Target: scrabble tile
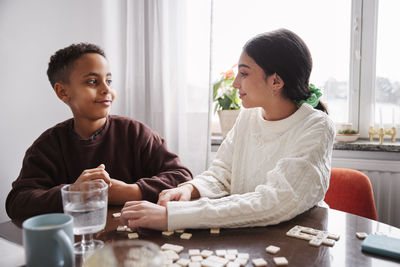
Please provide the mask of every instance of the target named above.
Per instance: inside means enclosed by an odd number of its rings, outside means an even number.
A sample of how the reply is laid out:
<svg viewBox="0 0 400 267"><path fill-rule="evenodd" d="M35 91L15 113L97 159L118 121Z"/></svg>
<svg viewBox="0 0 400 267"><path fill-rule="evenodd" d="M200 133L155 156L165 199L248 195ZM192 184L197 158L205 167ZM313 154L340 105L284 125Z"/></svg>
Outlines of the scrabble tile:
<svg viewBox="0 0 400 267"><path fill-rule="evenodd" d="M202 250L201 252L201 256L205 257L206 258L214 254L214 252L209 250Z"/></svg>
<svg viewBox="0 0 400 267"><path fill-rule="evenodd" d="M249 259L249 254L247 253L238 253L237 258L242 258Z"/></svg>
<svg viewBox="0 0 400 267"><path fill-rule="evenodd" d="M316 238L318 237L314 238L309 241L309 245L313 246L318 247L322 244L323 240L322 238Z"/></svg>
<svg viewBox="0 0 400 267"><path fill-rule="evenodd" d="M297 237L298 234L302 232L299 230L294 230L292 229L290 230L286 233L287 236L292 237Z"/></svg>
<svg viewBox="0 0 400 267"><path fill-rule="evenodd" d="M188 265L190 262L190 260L188 259L181 258L175 263L181 266L188 266Z"/></svg>
<svg viewBox="0 0 400 267"><path fill-rule="evenodd" d="M211 228L210 231L211 234L219 234L220 232L220 228Z"/></svg>
<svg viewBox="0 0 400 267"><path fill-rule="evenodd" d="M237 249L228 249L227 251L226 249L226 254L233 255L237 255L238 253Z"/></svg>
<svg viewBox="0 0 400 267"><path fill-rule="evenodd" d="M188 240L191 239L192 235L191 233L182 233L180 236L181 240L182 239Z"/></svg>
<svg viewBox="0 0 400 267"><path fill-rule="evenodd" d="M118 232L124 232L126 230L127 226L123 225L125 226L118 226L117 229Z"/></svg>
<svg viewBox="0 0 400 267"><path fill-rule="evenodd" d="M301 239L309 241L314 238L314 235L312 235L304 233L298 233L295 237L299 239Z"/></svg>
<svg viewBox="0 0 400 267"><path fill-rule="evenodd" d="M229 263L225 266L228 267L239 267L242 266L238 263L234 262L227 262Z"/></svg>
<svg viewBox="0 0 400 267"><path fill-rule="evenodd" d="M330 239L326 238L328 239L323 239L322 242L322 244L329 246L333 246L335 245L335 241L332 239Z"/></svg>
<svg viewBox="0 0 400 267"><path fill-rule="evenodd" d="M197 256L201 255L200 250L198 249L189 249L188 252L189 256Z"/></svg>
<svg viewBox="0 0 400 267"><path fill-rule="evenodd" d="M212 255L212 256L207 257L207 260L218 263L224 265L226 265L229 261L227 259L217 256Z"/></svg>
<svg viewBox="0 0 400 267"><path fill-rule="evenodd" d="M121 214L119 211L118 213L114 213L111 215L115 218L119 218L121 215Z"/></svg>
<svg viewBox="0 0 400 267"><path fill-rule="evenodd" d="M174 231L177 233L184 233L184 229L179 229Z"/></svg>
<svg viewBox="0 0 400 267"><path fill-rule="evenodd" d="M216 249L215 254L220 257L225 257L226 253L226 250L217 250Z"/></svg>
<svg viewBox="0 0 400 267"><path fill-rule="evenodd" d="M275 254L279 252L280 250L280 248L276 246L271 245L267 247L266 248L266 252L271 254Z"/></svg>
<svg viewBox="0 0 400 267"><path fill-rule="evenodd" d="M162 256L163 254L164 259L166 259L174 261L178 260L180 258L178 254L175 251L171 250L164 250L166 251L162 251Z"/></svg>
<svg viewBox="0 0 400 267"><path fill-rule="evenodd" d="M247 263L249 259L250 258L237 258L234 262L238 263L239 264L241 265L239 266L245 266Z"/></svg>
<svg viewBox="0 0 400 267"><path fill-rule="evenodd" d="M173 260L171 259L167 259L165 256L163 259L163 264L165 265L169 265L173 264Z"/></svg>
<svg viewBox="0 0 400 267"><path fill-rule="evenodd" d="M254 266L259 267L263 266L267 266L267 262L264 259L260 258L255 258L257 259L253 259L252 262Z"/></svg>
<svg viewBox="0 0 400 267"><path fill-rule="evenodd" d="M320 233L320 231L312 228L306 227L302 227L301 230L301 232L313 235L318 235L316 234Z"/></svg>
<svg viewBox="0 0 400 267"><path fill-rule="evenodd" d="M236 259L236 255L232 254L227 254L225 255L225 259L226 259L230 261L234 261Z"/></svg>
<svg viewBox="0 0 400 267"><path fill-rule="evenodd" d="M128 236L129 239L138 239L139 237L138 233L129 233Z"/></svg>
<svg viewBox="0 0 400 267"><path fill-rule="evenodd" d="M182 252L184 248L183 246L175 245L167 243L166 243L160 247L162 248L160 249L165 250L171 250L176 252L177 253L178 253Z"/></svg>
<svg viewBox="0 0 400 267"><path fill-rule="evenodd" d="M130 229L132 228L126 227L125 230L127 232L134 232Z"/></svg>
<svg viewBox="0 0 400 267"><path fill-rule="evenodd" d="M286 258L284 257L274 257L273 259L274 263L278 266L281 266L288 265L288 262Z"/></svg>
<svg viewBox="0 0 400 267"><path fill-rule="evenodd" d="M209 259L205 259L201 262L201 266L206 267L223 267L224 265L224 264L208 260Z"/></svg>
<svg viewBox="0 0 400 267"><path fill-rule="evenodd" d="M361 239L361 240L365 239L368 235L367 233L363 232L357 232L356 234L357 238Z"/></svg>
<svg viewBox="0 0 400 267"><path fill-rule="evenodd" d="M340 239L340 235L336 234L328 233L328 236L329 238L334 240L337 241Z"/></svg>
<svg viewBox="0 0 400 267"><path fill-rule="evenodd" d="M199 262L190 262L188 266L189 267L201 267L201 263Z"/></svg>
<svg viewBox="0 0 400 267"><path fill-rule="evenodd" d="M192 262L201 262L203 259L203 257L199 255L193 255L195 256L191 256L190 258Z"/></svg>
<svg viewBox="0 0 400 267"><path fill-rule="evenodd" d="M170 236L174 234L174 232L172 231L163 231L162 234L164 236Z"/></svg>

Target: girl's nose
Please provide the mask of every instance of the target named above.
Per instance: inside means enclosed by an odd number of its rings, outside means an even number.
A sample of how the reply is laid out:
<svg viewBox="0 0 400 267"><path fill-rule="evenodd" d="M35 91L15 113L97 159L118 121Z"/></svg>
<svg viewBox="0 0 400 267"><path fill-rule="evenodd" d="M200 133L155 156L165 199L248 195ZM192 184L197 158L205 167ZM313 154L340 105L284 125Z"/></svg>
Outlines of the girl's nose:
<svg viewBox="0 0 400 267"><path fill-rule="evenodd" d="M239 77L238 79L239 74L238 76L237 74L232 85L233 87L239 89L240 85L239 80L238 82Z"/></svg>

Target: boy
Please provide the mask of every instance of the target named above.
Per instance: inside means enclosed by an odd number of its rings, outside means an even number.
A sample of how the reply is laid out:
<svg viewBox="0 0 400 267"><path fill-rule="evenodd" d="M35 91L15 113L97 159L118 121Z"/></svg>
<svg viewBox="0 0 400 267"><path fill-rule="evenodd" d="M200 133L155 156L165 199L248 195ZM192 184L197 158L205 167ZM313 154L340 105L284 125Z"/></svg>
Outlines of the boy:
<svg viewBox="0 0 400 267"><path fill-rule="evenodd" d="M164 140L144 124L124 117L108 115L116 92L111 85L112 81L108 62L102 49L93 44L81 43L72 45L56 52L50 59L47 74L58 98L69 106L73 114L73 118L60 123L44 132L26 152L19 177L13 182L11 191L6 199L6 210L11 219L24 219L38 214L63 211L60 188L66 184L87 181L105 181L109 186L109 204L121 205L130 200L147 200L155 203L161 190L172 188L192 177L190 171L182 165L176 155L168 151Z"/></svg>

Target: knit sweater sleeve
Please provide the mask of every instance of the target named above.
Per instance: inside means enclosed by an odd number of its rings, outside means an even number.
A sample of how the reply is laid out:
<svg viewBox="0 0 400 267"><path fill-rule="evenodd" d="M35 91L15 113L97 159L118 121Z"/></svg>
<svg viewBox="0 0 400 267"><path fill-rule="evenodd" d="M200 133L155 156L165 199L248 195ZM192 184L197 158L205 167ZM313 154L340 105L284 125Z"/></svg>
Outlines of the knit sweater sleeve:
<svg viewBox="0 0 400 267"><path fill-rule="evenodd" d="M222 143L219 148L215 158L212 163L209 169L198 175L191 181L187 182L194 185L199 192L201 197L215 198L219 198L230 194L231 182L232 159L234 147L235 134L237 126L237 122L235 124ZM239 117L237 121L241 120L239 115Z"/></svg>
<svg viewBox="0 0 400 267"><path fill-rule="evenodd" d="M142 126L141 140L145 140L141 146L141 157L144 176L139 179L136 183L139 187L141 191L143 200L147 200L153 202L157 202L159 193L165 189L170 189L175 187L179 184L192 179L192 175L189 169L182 165L177 155L168 150L165 140L149 128L144 126Z"/></svg>
<svg viewBox="0 0 400 267"><path fill-rule="evenodd" d="M12 183L12 188L6 200L6 209L7 213L11 219L25 219L35 215L54 212L63 212L60 188L69 181L63 180L65 176L61 175L62 157L57 149L57 145L50 137L39 142L35 142L27 151L24 158L22 168L18 178Z"/></svg>
<svg viewBox="0 0 400 267"><path fill-rule="evenodd" d="M329 184L331 157L334 135L333 123L328 119L320 123L315 124L302 131L302 136L298 137L290 151L286 156L278 160L274 168L265 173L264 183L258 185L253 192L242 194L236 194L216 199L202 198L196 201L184 202L168 202L168 229L191 228L227 227L239 227L264 226L279 223L290 219L314 206L323 199Z"/></svg>

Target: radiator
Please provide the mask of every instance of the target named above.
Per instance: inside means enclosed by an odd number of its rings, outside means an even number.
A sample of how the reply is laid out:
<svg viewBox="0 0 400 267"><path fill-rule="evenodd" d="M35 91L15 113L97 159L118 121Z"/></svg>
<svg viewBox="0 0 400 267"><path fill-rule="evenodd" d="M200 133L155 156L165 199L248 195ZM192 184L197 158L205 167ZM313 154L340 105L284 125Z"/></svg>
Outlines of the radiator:
<svg viewBox="0 0 400 267"><path fill-rule="evenodd" d="M379 221L400 228L400 161L359 159L337 158L332 158L332 167L356 169L361 171L367 175L371 182L373 189L378 218Z"/></svg>

